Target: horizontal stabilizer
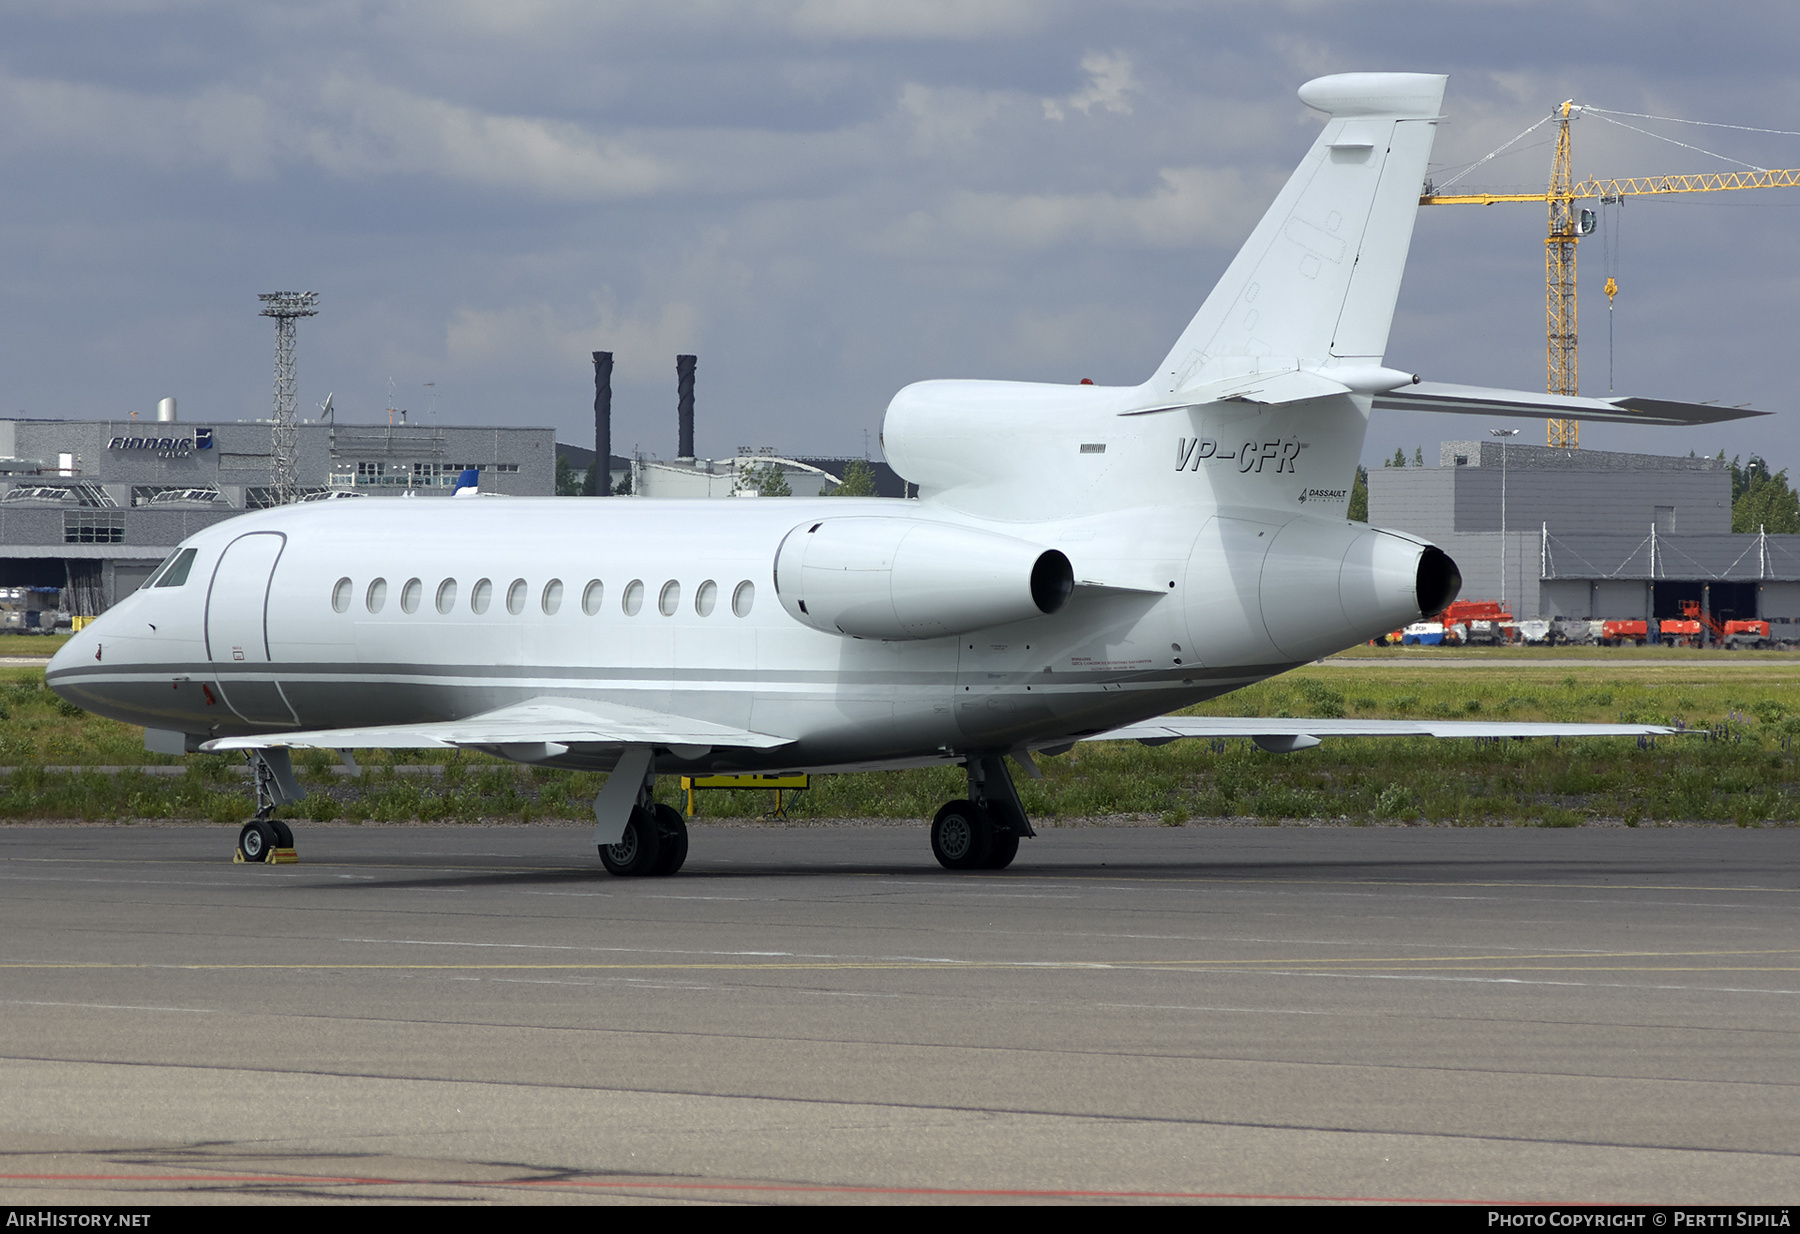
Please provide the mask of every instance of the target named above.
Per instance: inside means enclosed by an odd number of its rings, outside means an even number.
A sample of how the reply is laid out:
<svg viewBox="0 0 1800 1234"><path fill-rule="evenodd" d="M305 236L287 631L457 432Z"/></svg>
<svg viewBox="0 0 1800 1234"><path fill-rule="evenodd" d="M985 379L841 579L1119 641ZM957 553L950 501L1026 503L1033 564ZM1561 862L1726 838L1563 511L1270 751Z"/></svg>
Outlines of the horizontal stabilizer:
<svg viewBox="0 0 1800 1234"><path fill-rule="evenodd" d="M1293 738L1416 736L1443 738L1479 738L1584 737L1666 735L1683 731L1663 726L1636 724L1603 724L1445 720L1355 720L1351 719L1169 716L1132 724L1081 739L1085 741L1136 740L1156 744L1183 738L1248 738L1272 745Z"/></svg>
<svg viewBox="0 0 1800 1234"><path fill-rule="evenodd" d="M1375 395L1373 407L1382 410L1415 411L1542 419L1546 418L1675 427L1711 424L1773 413L1739 408L1628 396L1599 399L1440 383L1424 382Z"/></svg>
<svg viewBox="0 0 1800 1234"><path fill-rule="evenodd" d="M205 752L266 748L318 748L322 749L516 747L522 752L533 746L545 747L539 758L562 752L549 747L592 746L664 746L771 749L792 743L790 739L618 704L572 699L538 699L455 721L321 730L223 738L201 744Z"/></svg>
<svg viewBox="0 0 1800 1234"><path fill-rule="evenodd" d="M1275 362L1263 361L1258 372L1208 382L1185 391L1182 400L1120 411L1120 416L1138 416L1176 410L1187 410L1212 402L1246 402L1276 407L1346 394L1383 394L1404 386L1417 386L1419 376L1375 365L1350 365L1314 369L1290 360L1288 368L1268 367Z"/></svg>

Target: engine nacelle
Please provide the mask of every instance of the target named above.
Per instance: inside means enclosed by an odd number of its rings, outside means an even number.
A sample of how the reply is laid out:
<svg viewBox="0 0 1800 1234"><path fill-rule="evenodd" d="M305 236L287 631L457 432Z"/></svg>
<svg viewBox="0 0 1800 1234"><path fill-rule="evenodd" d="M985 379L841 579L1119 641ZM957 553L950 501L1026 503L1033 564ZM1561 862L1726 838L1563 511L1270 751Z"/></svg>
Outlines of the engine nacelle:
<svg viewBox="0 0 1800 1234"><path fill-rule="evenodd" d="M915 640L955 635L1058 612L1073 590L1073 570L1065 554L1007 536L919 519L853 516L818 520L793 528L776 552L775 581L780 602L792 617L815 630L857 638Z"/></svg>
<svg viewBox="0 0 1800 1234"><path fill-rule="evenodd" d="M1459 592L1462 580L1454 562L1438 548L1414 537L1353 522L1302 516L1283 522L1264 521L1248 511L1244 517L1220 515L1207 523L1190 557L1186 592L1189 633L1201 662L1210 665L1256 665L1289 663L1329 654L1441 611Z"/></svg>

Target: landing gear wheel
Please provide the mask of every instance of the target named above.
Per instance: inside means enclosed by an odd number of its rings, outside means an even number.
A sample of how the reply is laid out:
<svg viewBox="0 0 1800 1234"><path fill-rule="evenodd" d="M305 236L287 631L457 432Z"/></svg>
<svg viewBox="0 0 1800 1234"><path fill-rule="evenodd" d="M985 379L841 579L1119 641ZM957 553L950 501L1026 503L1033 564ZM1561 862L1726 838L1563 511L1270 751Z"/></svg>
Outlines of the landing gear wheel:
<svg viewBox="0 0 1800 1234"><path fill-rule="evenodd" d="M995 839L988 858L982 868L998 870L1008 867L1016 857L1020 839L1019 835L1009 828L996 828Z"/></svg>
<svg viewBox="0 0 1800 1234"><path fill-rule="evenodd" d="M277 843L276 847L284 849L292 849L294 845L294 838L290 827L283 821L276 819L268 819L264 822L275 830Z"/></svg>
<svg viewBox="0 0 1800 1234"><path fill-rule="evenodd" d="M677 873L684 863L688 850L688 831L684 818L678 810L666 804L658 803L651 808L659 835L660 853L655 865L648 873L655 876L668 876Z"/></svg>
<svg viewBox="0 0 1800 1234"><path fill-rule="evenodd" d="M988 813L968 800L954 800L942 807L934 819L931 830L931 842L934 855L941 865L952 870L983 869L991 856L996 838L996 828Z"/></svg>
<svg viewBox="0 0 1800 1234"><path fill-rule="evenodd" d="M279 846L279 834L271 820L252 820L244 825L240 832L238 850L241 860L247 863L266 863L275 849Z"/></svg>
<svg viewBox="0 0 1800 1234"><path fill-rule="evenodd" d="M642 876L653 872L661 854L660 831L650 813L641 807L633 807L624 832L617 844L599 846L599 853L603 866L615 876Z"/></svg>

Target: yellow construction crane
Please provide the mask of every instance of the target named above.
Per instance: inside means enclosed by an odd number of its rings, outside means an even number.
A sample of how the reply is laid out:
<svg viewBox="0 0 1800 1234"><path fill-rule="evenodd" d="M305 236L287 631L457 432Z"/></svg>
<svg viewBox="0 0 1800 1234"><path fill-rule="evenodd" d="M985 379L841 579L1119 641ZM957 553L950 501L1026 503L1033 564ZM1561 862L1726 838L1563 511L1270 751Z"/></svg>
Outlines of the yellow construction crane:
<svg viewBox="0 0 1800 1234"><path fill-rule="evenodd" d="M1546 275L1547 391L1553 394L1579 394L1577 337L1576 244L1595 229L1594 211L1575 209L1575 201L1597 198L1610 204L1627 196L1800 186L1800 169L1712 173L1573 182L1570 125L1581 109L1570 100L1557 107L1558 130L1549 189L1544 193L1490 193L1438 194L1428 189L1420 198L1420 205L1547 202ZM1547 444L1553 447L1579 448L1579 421L1552 419L1548 421ZM1609 276L1605 290L1610 301L1617 291L1616 282Z"/></svg>

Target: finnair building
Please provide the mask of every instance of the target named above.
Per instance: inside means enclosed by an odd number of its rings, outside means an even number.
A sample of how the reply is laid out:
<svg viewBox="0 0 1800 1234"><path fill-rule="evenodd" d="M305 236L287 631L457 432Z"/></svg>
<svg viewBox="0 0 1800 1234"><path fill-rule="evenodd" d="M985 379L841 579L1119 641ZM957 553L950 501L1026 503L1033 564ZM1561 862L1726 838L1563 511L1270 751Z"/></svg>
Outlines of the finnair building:
<svg viewBox="0 0 1800 1234"><path fill-rule="evenodd" d="M0 419L0 588L8 592L10 609L28 595L37 607L95 616L135 588L178 542L206 526L275 503L271 421L177 422L170 406L160 420ZM537 428L307 423L296 424L295 475L304 500L340 496L447 497L464 468L478 469L482 492L549 496L555 489L554 429Z"/></svg>

